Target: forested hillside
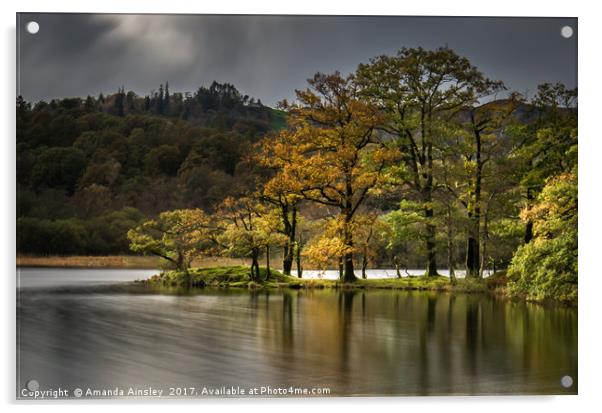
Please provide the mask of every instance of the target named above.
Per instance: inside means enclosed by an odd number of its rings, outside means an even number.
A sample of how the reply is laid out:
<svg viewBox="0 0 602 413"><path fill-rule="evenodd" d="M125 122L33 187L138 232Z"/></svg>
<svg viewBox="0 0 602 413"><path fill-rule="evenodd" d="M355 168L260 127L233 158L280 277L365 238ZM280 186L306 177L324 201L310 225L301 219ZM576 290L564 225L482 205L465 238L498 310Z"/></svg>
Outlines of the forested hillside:
<svg viewBox="0 0 602 413"><path fill-rule="evenodd" d="M168 82L149 96L141 97L121 89L115 94L84 99L72 98L33 103L17 100L17 198L18 252L23 253L50 254L107 254L128 252L127 231L143 219L168 209L198 207L210 209L226 197L239 193L250 183L252 166L244 161L252 146L269 131L284 126L283 113L264 106L260 100L241 95L233 85L214 83L207 87L202 87L192 94L170 93Z"/></svg>

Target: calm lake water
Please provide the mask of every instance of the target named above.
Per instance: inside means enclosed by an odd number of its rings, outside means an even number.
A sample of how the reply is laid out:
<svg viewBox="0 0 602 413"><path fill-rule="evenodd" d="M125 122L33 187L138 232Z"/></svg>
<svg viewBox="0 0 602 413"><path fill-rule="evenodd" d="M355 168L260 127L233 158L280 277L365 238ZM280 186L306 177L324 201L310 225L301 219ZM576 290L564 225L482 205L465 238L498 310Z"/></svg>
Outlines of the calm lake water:
<svg viewBox="0 0 602 413"><path fill-rule="evenodd" d="M55 269L21 269L17 298L18 352L17 379L21 390L31 379L38 381L40 389L83 389L148 388L163 389L164 398L170 387L212 389L233 386L243 388L329 388L331 395L440 395L490 394L577 394L577 310L573 308L516 303L485 295L455 295L440 293L380 291L290 290L263 292L202 290L184 295L173 292L159 292L128 284L132 280L146 277L155 271ZM561 387L561 378L568 375L575 381L570 388Z"/></svg>

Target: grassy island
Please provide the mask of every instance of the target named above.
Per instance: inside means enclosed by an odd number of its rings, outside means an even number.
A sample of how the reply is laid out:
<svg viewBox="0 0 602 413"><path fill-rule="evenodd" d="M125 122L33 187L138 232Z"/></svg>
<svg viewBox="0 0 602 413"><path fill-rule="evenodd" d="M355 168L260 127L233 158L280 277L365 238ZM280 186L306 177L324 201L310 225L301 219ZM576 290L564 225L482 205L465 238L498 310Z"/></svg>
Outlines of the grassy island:
<svg viewBox="0 0 602 413"><path fill-rule="evenodd" d="M287 276L276 270L270 270L269 277L265 267L260 267L260 278L252 281L249 267L243 266L228 266L230 267L192 268L187 273L182 271L166 271L139 282L154 287L184 287L191 286L195 288L213 287L218 288L239 288L258 289L267 288L316 289L330 288L371 289L420 290L460 292L473 293L499 290L505 286L505 278L503 274L490 277L486 279L456 279L450 282L449 278L441 276L374 279L359 279L353 282L345 282L340 280L324 279L307 279Z"/></svg>

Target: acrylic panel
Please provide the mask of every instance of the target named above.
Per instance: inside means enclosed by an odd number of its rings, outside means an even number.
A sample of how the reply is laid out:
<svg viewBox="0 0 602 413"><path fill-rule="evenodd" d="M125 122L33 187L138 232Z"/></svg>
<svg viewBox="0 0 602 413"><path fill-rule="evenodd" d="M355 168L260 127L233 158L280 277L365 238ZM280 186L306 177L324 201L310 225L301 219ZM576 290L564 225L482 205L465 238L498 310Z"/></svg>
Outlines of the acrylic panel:
<svg viewBox="0 0 602 413"><path fill-rule="evenodd" d="M577 18L547 18L364 16L193 15L21 13L17 15L17 220L17 399L176 399L288 397L577 394Z"/></svg>

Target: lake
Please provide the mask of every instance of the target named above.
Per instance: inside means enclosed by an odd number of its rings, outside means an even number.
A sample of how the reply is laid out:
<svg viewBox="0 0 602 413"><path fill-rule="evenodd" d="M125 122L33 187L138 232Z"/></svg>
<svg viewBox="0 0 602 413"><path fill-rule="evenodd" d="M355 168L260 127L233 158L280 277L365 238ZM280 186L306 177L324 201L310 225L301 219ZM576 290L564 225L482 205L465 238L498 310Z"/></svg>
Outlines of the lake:
<svg viewBox="0 0 602 413"><path fill-rule="evenodd" d="M202 397L201 389L210 390L265 388L264 396L283 396L280 392L304 390L334 396L533 394L577 394L577 308L513 302L489 295L474 295L422 292L314 290L251 291L205 289L183 294L173 291L158 291L128 283L133 280L144 278L156 272L151 270L20 269L17 295L18 387L23 390L32 379L43 389L150 389L163 389L163 398L170 392ZM562 376L571 376L574 382L568 389L561 385Z"/></svg>

